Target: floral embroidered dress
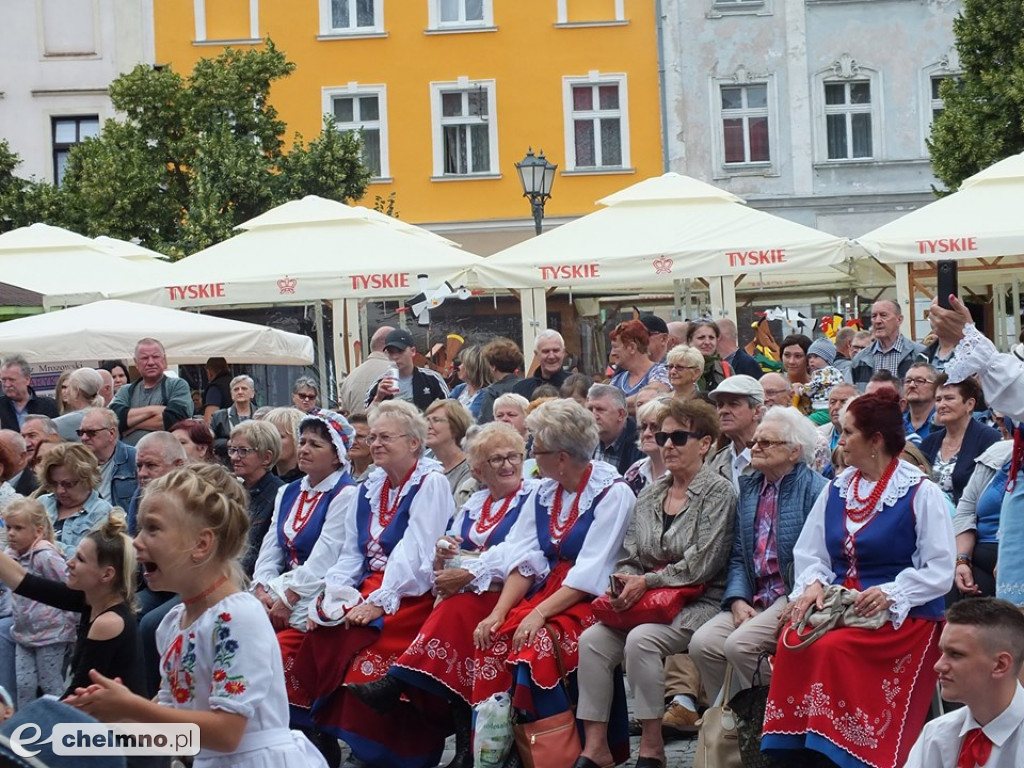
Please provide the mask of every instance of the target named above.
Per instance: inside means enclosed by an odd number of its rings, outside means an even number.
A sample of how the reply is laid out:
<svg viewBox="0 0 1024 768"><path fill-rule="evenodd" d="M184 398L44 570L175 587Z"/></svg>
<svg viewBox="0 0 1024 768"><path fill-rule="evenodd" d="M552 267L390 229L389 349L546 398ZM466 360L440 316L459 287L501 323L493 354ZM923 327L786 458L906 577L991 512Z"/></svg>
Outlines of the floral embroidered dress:
<svg viewBox="0 0 1024 768"><path fill-rule="evenodd" d="M185 609L183 604L175 605L157 628L156 639L161 655L161 686L157 700L162 705L184 710L219 710L241 715L248 719L245 732L238 747L231 753L202 749L195 759L195 766L205 768L236 766L247 768L297 768L306 766L327 767L322 756L300 732L288 730L289 710L285 689L283 669L275 635L263 606L256 598L246 593L235 593L218 602L187 627L181 627Z"/></svg>
<svg viewBox="0 0 1024 768"><path fill-rule="evenodd" d="M857 523L847 512L847 496L870 497L875 485L862 480L855 491L851 490L856 470L848 467L817 498L794 549L795 586L789 598L796 601L814 581L864 590L876 586L892 601L888 622L879 629L844 628L831 630L812 644L796 651L785 646L796 644L791 625L786 628L778 648L766 710L762 749L771 752L807 748L821 753L843 768L894 768L902 766L925 721L938 676L933 667L939 656L938 641L942 629L943 597L953 585L955 545L948 507L941 490L912 465L901 461L871 515ZM853 665L837 663L837 659L853 659Z"/></svg>
<svg viewBox="0 0 1024 768"><path fill-rule="evenodd" d="M546 626L538 632L532 644L514 652L511 639L520 622L541 602L565 585L595 597L605 592L636 502L633 493L610 464L594 460L588 483L578 495L565 492L555 479L543 480L509 539L495 549L493 564L502 580L515 569L542 582L537 590L509 613L490 649L477 652L472 700L474 705L501 691L513 691L513 703L518 709L540 718L555 714L569 706L561 690L552 637ZM566 674L573 674L578 666L578 636L595 621L588 599L546 620L556 629ZM556 521L551 517L559 493L562 507ZM572 521L574 511L579 515Z"/></svg>

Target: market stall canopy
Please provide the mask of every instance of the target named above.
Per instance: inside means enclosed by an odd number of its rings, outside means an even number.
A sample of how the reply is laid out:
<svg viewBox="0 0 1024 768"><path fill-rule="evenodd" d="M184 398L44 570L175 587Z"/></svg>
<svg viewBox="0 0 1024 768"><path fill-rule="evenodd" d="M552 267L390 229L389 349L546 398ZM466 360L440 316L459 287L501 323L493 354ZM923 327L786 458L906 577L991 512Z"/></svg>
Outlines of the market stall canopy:
<svg viewBox="0 0 1024 768"><path fill-rule="evenodd" d="M92 240L102 248L121 258L144 261L157 260L166 262L170 260L169 256L147 248L136 243L106 236L98 236Z"/></svg>
<svg viewBox="0 0 1024 768"><path fill-rule="evenodd" d="M447 241L408 223L381 220L381 215L370 215L367 210L312 196L281 205L237 227L243 232L168 266L168 277L143 289L114 294L120 298L172 306L234 305L260 303L296 303L321 299L410 298L421 290L417 275L426 275L426 285L434 289L484 260L461 249Z"/></svg>
<svg viewBox="0 0 1024 768"><path fill-rule="evenodd" d="M146 337L157 338L165 346L168 362L175 364L201 364L211 357L223 357L232 363L309 365L313 360L313 343L308 337L259 325L190 312L116 300L104 300L85 305L0 323L0 353L21 353L30 363L75 360L131 359L137 340Z"/></svg>
<svg viewBox="0 0 1024 768"><path fill-rule="evenodd" d="M833 282L843 275L827 268L864 253L844 239L747 207L739 197L698 180L675 173L668 173L633 185L598 201L604 208L500 252L473 269L467 279L474 288L570 288L581 291L668 290L675 279L784 272L794 276L816 271L832 275Z"/></svg>
<svg viewBox="0 0 1024 768"><path fill-rule="evenodd" d="M5 283L45 295L44 305L50 306L91 301L104 297L111 292L156 282L169 266L157 260L142 262L122 258L91 239L65 229L39 223L0 234L0 276Z"/></svg>
<svg viewBox="0 0 1024 768"><path fill-rule="evenodd" d="M909 213L858 238L858 242L873 256L883 263L933 262L939 260L984 260L981 265L989 278L992 271L1004 265L998 260L1024 255L1024 220L1021 216L1021 202L1024 198L1024 153L1003 160L965 180L958 191ZM1012 268L1020 269L1019 263L1015 263Z"/></svg>

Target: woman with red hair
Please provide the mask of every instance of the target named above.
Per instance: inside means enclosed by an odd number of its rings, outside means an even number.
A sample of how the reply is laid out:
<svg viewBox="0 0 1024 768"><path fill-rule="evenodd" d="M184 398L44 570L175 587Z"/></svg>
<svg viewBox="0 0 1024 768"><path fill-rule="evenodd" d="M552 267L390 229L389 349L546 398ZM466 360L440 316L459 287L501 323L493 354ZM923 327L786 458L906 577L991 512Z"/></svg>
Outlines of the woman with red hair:
<svg viewBox="0 0 1024 768"><path fill-rule="evenodd" d="M648 356L649 331L640 320L630 320L619 324L610 332L611 352L615 357L619 371L611 379L610 384L623 391L632 410L637 395L644 387L654 384L661 385L663 391L667 392L671 390L668 380L667 370L663 364L652 362Z"/></svg>
<svg viewBox="0 0 1024 768"><path fill-rule="evenodd" d="M835 584L858 590L854 611L865 619L883 613L887 621L878 629L844 627L831 630L802 649L793 624L786 625L779 643L765 715L762 748L771 753L805 749L816 751L843 768L902 766L925 721L938 676L933 667L939 656L938 644L946 595L953 582L955 547L949 509L941 490L919 470L899 458L906 440L896 394L885 390L850 401L839 444L848 467L821 493L809 515L793 551L796 579L785 618L796 621L815 605L821 607L826 587ZM856 671L835 661L850 658Z"/></svg>

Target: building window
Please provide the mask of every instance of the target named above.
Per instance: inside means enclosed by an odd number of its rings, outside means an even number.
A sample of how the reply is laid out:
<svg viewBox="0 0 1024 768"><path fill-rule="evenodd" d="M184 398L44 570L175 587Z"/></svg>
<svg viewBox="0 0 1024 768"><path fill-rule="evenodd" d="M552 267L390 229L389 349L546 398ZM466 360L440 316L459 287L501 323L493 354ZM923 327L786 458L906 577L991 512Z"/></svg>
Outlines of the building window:
<svg viewBox="0 0 1024 768"><path fill-rule="evenodd" d="M435 176L466 176L497 173L498 168L494 81L471 81L463 79L455 83L432 84L432 111L434 118L434 162Z"/></svg>
<svg viewBox="0 0 1024 768"><path fill-rule="evenodd" d="M725 164L767 163L771 161L769 135L768 84L761 83L745 85L724 85L720 87L721 111Z"/></svg>
<svg viewBox="0 0 1024 768"><path fill-rule="evenodd" d="M624 75L607 76L594 73L592 78L565 78L566 142L567 170L578 170L628 167L629 155L626 82Z"/></svg>
<svg viewBox="0 0 1024 768"><path fill-rule="evenodd" d="M97 115L76 117L52 117L54 180L55 184L60 185L63 180L69 153L72 147L87 138L97 137L99 133L99 119Z"/></svg>
<svg viewBox="0 0 1024 768"><path fill-rule="evenodd" d="M870 80L851 80L849 81L824 83L824 106L826 129L827 159L834 160L867 159L873 157L873 121L871 84Z"/></svg>
<svg viewBox="0 0 1024 768"><path fill-rule="evenodd" d="M329 89L325 91L325 110L334 117L336 129L344 133L360 131L363 144L362 160L375 179L389 178L387 143L386 94L384 86L352 86L346 89Z"/></svg>
<svg viewBox="0 0 1024 768"><path fill-rule="evenodd" d="M383 32L383 17L382 0L320 0L321 34L328 35L362 34Z"/></svg>
<svg viewBox="0 0 1024 768"><path fill-rule="evenodd" d="M606 22L625 22L625 0L557 0L557 23L565 25L585 25Z"/></svg>
<svg viewBox="0 0 1024 768"><path fill-rule="evenodd" d="M431 29L443 29L473 27L488 27L493 25L493 11L492 0L429 0L429 17L428 24Z"/></svg>
<svg viewBox="0 0 1024 768"><path fill-rule="evenodd" d="M193 0L195 27L195 42L218 44L226 41L243 40L259 40L259 0Z"/></svg>
<svg viewBox="0 0 1024 768"><path fill-rule="evenodd" d="M934 122L944 110L944 101L940 94L941 85L945 80L957 80L956 75L947 74L942 75L932 75L930 79L930 107L931 121Z"/></svg>

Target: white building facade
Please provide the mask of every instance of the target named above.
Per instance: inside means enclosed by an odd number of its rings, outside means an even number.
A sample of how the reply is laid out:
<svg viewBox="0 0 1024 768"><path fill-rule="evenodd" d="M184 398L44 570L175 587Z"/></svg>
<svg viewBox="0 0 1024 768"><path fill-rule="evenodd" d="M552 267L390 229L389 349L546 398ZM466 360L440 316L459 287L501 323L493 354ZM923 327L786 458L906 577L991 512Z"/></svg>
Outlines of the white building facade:
<svg viewBox="0 0 1024 768"><path fill-rule="evenodd" d="M666 162L668 169L706 180L745 198L753 206L837 235L857 236L933 199L934 179L925 142L934 113L941 108L937 84L958 71L952 24L961 4L948 0L662 0Z"/></svg>
<svg viewBox="0 0 1024 768"><path fill-rule="evenodd" d="M60 180L69 147L89 136L95 136L106 119L114 116L107 89L114 78L141 63L154 62L152 0L18 0L4 4L5 19L0 28L0 136L23 161L15 172L19 176L52 182Z"/></svg>

